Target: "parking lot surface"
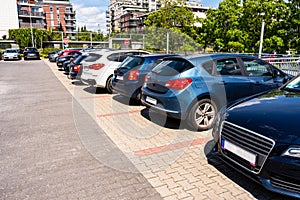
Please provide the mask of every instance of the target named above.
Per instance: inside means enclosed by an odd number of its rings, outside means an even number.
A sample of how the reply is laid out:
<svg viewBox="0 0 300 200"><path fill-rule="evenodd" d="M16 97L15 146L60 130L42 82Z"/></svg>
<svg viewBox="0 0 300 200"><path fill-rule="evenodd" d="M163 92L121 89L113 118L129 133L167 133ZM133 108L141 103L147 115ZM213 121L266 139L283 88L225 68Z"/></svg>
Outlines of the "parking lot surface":
<svg viewBox="0 0 300 200"><path fill-rule="evenodd" d="M0 99L1 140L0 153L0 193L1 199L285 199L286 197L269 192L259 185L233 170L218 159L209 153L213 145L210 131L198 132L190 130L181 121L167 119L138 104L116 94L110 95L104 91L96 92L95 88L82 84L77 81L70 81L62 71L58 71L56 65L45 60L33 61L0 62Z"/></svg>

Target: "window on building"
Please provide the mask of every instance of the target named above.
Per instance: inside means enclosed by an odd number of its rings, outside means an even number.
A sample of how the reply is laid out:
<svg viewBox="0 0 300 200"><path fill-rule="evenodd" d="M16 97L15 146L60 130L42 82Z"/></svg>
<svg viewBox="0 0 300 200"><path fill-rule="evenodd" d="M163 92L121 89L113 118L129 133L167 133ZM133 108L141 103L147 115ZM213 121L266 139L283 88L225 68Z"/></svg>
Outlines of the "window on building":
<svg viewBox="0 0 300 200"><path fill-rule="evenodd" d="M53 10L52 5L50 8L50 11L52 14Z"/></svg>
<svg viewBox="0 0 300 200"><path fill-rule="evenodd" d="M67 13L71 12L71 9L69 7L66 7L66 12L69 12Z"/></svg>

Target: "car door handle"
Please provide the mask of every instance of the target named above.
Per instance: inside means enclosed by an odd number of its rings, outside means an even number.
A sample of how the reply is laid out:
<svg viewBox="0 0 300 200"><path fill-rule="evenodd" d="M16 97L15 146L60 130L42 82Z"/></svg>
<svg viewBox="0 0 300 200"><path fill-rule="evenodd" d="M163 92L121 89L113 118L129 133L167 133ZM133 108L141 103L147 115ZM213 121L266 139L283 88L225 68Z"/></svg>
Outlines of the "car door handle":
<svg viewBox="0 0 300 200"><path fill-rule="evenodd" d="M262 85L262 83L260 82L255 82L254 85Z"/></svg>

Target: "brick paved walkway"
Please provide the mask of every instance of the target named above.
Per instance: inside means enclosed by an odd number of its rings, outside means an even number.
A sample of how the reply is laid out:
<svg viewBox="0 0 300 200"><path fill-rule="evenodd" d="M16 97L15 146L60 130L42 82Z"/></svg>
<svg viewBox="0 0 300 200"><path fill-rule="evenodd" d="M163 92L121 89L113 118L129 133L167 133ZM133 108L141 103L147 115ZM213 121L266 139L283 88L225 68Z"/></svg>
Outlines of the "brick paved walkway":
<svg viewBox="0 0 300 200"><path fill-rule="evenodd" d="M76 81L69 81L63 73L56 70L56 65L48 62L48 64L55 74L69 91L80 105L91 115L106 134L117 146L160 194L165 199L276 199L285 199L287 198L270 192L228 167L222 162L209 154L213 144L210 131L200 132L195 132L190 130L183 124L175 120L169 120L146 109L140 105L130 103L128 99L118 95L109 95L105 91L96 93L95 88L80 84ZM81 140L85 146L96 159L103 160L97 153L97 148L84 140L96 140L95 135L88 135L78 129L78 134L86 136ZM129 170L124 168L120 168L108 161L107 164L115 167L120 170ZM84 122L77 123L77 127L85 126ZM74 115L76 119L76 110L74 110Z"/></svg>
<svg viewBox="0 0 300 200"><path fill-rule="evenodd" d="M6 126L0 127L1 133L0 159L1 164L0 191L4 199L67 199L173 199L284 199L285 197L270 192L230 168L209 153L213 145L210 131L202 132L195 132L190 130L183 124L176 120L169 120L146 109L142 105L131 104L129 100L118 95L108 95L105 91L96 93L94 88L68 80L62 72L57 70L55 63L44 62L50 67L45 67L42 61L37 61L39 65L13 66L16 71L21 70L23 78L18 83L11 86L10 81L15 79L15 72L10 73L8 67L0 70L1 81L8 87L12 87L17 93L5 91L0 103L0 112L1 120ZM34 68L43 74L31 75ZM66 89L57 81L49 69L54 73ZM3 71L9 74L9 78L2 78ZM6 120L6 113L17 113L11 116ZM22 107L21 102L28 103ZM27 80L31 76L34 80Z"/></svg>

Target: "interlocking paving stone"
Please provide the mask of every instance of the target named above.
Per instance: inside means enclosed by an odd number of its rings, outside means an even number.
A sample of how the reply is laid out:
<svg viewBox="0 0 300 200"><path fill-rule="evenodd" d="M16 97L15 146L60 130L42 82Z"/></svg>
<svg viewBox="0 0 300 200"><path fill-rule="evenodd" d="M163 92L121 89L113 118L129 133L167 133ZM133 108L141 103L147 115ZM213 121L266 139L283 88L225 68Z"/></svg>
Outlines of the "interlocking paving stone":
<svg viewBox="0 0 300 200"><path fill-rule="evenodd" d="M142 174L164 199L278 199L282 199L287 198L268 191L232 169L226 165L216 157L209 154L213 144L210 131L196 132L190 130L182 123L177 120L170 120L147 109L140 105L129 105L129 100L119 95L114 94L110 95L104 92L95 93L95 88L76 84L76 80L73 85L72 83L55 70L55 66L51 63L46 62L57 77L73 96L73 99L96 121L98 126L106 133L105 140L113 142L116 146L128 159L133 165L127 164L124 169L129 170L135 169ZM80 129L85 130L90 127L83 124L81 120L75 120L77 123L78 134L82 141L83 145L96 160L105 155L99 146L97 135L93 135L94 131L81 133ZM110 159L108 164L118 168L118 161L114 162ZM203 141L194 145L193 141ZM74 114L77 115L76 108Z"/></svg>

